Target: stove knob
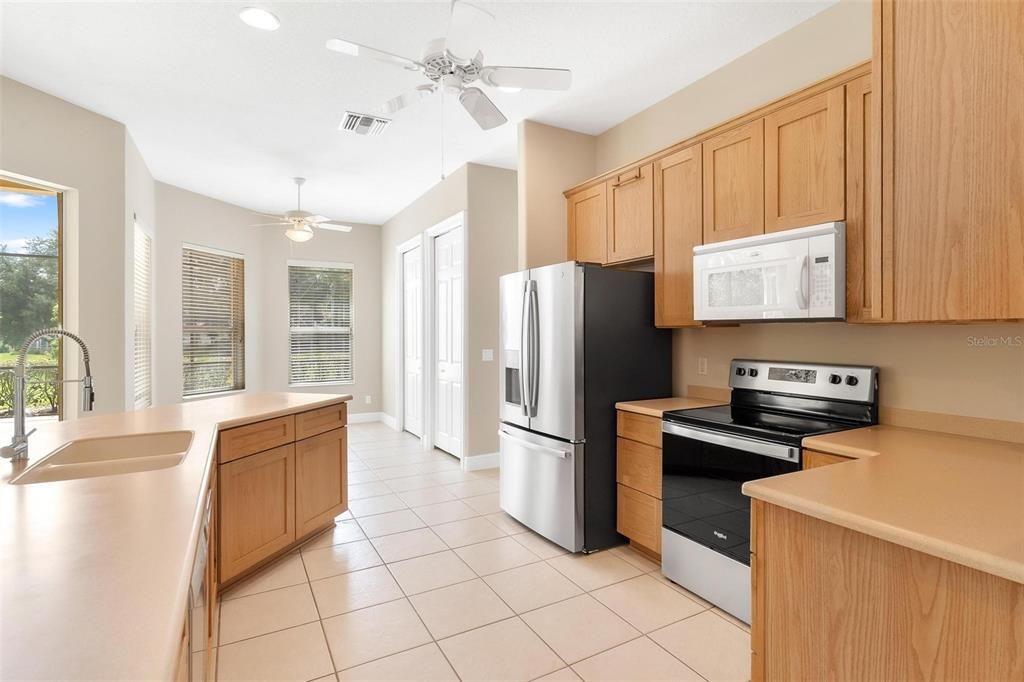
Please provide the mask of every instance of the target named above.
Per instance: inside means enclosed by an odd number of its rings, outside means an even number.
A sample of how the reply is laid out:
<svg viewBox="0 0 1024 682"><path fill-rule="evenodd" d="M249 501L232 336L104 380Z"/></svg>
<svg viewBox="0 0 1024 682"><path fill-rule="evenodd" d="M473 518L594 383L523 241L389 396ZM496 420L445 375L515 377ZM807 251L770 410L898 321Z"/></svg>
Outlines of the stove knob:
<svg viewBox="0 0 1024 682"><path fill-rule="evenodd" d="M828 379L830 383L836 385L842 383L842 377L837 374L830 374Z"/></svg>
<svg viewBox="0 0 1024 682"><path fill-rule="evenodd" d="M750 377L757 377L758 375L758 370L754 368L750 368L748 373Z"/></svg>
<svg viewBox="0 0 1024 682"><path fill-rule="evenodd" d="M735 370L735 374L738 376L745 376L747 372L745 368L740 367Z"/></svg>
<svg viewBox="0 0 1024 682"><path fill-rule="evenodd" d="M858 377L849 374L846 378L845 383L849 386L857 386L859 382Z"/></svg>

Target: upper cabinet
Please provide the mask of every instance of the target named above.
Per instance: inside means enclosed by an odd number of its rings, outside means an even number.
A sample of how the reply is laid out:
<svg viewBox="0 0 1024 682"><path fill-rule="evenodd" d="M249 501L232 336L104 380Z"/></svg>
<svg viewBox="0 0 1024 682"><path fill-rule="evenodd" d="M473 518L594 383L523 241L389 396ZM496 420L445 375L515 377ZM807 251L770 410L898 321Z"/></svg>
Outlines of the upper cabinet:
<svg viewBox="0 0 1024 682"><path fill-rule="evenodd" d="M654 199L653 164L648 163L621 174L608 181L607 195L608 199L607 263L611 264L652 258L654 254Z"/></svg>
<svg viewBox="0 0 1024 682"><path fill-rule="evenodd" d="M607 216L606 183L601 183L566 196L567 209L568 242L567 247L568 259L583 262L604 264L607 259Z"/></svg>
<svg viewBox="0 0 1024 682"><path fill-rule="evenodd" d="M764 233L764 122L760 119L703 141L703 243L724 241Z"/></svg>
<svg viewBox="0 0 1024 682"><path fill-rule="evenodd" d="M891 281L895 321L940 321L1024 318L1024 115L1024 55L1021 38L1024 33L1024 5L1020 2L898 2L875 0L873 91L880 130L881 168L880 183L882 234L891 244Z"/></svg>
<svg viewBox="0 0 1024 682"><path fill-rule="evenodd" d="M703 163L701 145L698 144L660 159L654 163L655 321L658 327L674 327L695 325L693 309L693 247L701 244L703 223L702 194Z"/></svg>
<svg viewBox="0 0 1024 682"><path fill-rule="evenodd" d="M844 87L840 86L768 114L764 120L765 207L764 232L772 232L845 219L844 163L845 155L844 115L845 103Z"/></svg>

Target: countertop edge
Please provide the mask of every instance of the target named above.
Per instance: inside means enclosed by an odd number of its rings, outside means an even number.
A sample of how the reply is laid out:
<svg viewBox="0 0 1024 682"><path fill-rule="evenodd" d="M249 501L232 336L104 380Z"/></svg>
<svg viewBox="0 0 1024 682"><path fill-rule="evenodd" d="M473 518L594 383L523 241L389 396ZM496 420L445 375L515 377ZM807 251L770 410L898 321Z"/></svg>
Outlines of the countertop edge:
<svg viewBox="0 0 1024 682"><path fill-rule="evenodd" d="M665 410L652 407L644 404L649 403L669 401L678 401L688 404L690 407L680 407L674 409L685 409L701 407L707 407L725 404L728 401L711 400L700 398L675 397L641 400L616 402L614 406L616 410L653 417L661 419Z"/></svg>
<svg viewBox="0 0 1024 682"><path fill-rule="evenodd" d="M867 519L860 515L843 512L823 504L811 502L802 497L778 491L756 480L743 484L742 491L745 495L842 527L942 559L1000 577L1013 582L1024 584L1024 568L1015 562L960 546L954 551L930 537Z"/></svg>
<svg viewBox="0 0 1024 682"><path fill-rule="evenodd" d="M210 441L208 447L207 462L195 506L189 540L190 551L186 554L179 579L178 596L175 602L176 613L183 613L187 606L196 547L201 529L205 498L203 492L209 487L214 469L217 465L215 456L219 433L223 430L255 423L266 420L321 408L352 400L351 394L342 394L301 406L286 408L210 424ZM175 624L172 628L172 636L168 657L164 664L165 676L161 679L174 679L178 663L178 644Z"/></svg>

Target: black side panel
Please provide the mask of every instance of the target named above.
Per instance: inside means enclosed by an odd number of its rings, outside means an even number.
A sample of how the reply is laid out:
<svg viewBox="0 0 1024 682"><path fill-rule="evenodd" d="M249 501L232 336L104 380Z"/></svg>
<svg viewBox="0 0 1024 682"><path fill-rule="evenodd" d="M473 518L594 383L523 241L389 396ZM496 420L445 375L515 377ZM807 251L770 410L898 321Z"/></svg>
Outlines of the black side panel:
<svg viewBox="0 0 1024 682"><path fill-rule="evenodd" d="M620 401L668 397L672 395L672 331L655 328L653 278L651 273L615 270L594 266L584 266L584 404L585 462L584 487L585 551L605 548L623 542L624 538L616 532L616 418L614 404Z"/></svg>

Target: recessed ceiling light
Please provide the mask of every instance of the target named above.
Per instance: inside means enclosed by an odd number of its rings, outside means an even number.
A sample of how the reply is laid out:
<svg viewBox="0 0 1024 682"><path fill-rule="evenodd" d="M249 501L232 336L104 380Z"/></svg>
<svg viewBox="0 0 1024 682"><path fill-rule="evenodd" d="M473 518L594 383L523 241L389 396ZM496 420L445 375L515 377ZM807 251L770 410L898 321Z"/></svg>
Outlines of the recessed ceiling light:
<svg viewBox="0 0 1024 682"><path fill-rule="evenodd" d="M522 88L520 87L498 86L498 90L502 92L513 94L521 92Z"/></svg>
<svg viewBox="0 0 1024 682"><path fill-rule="evenodd" d="M261 8L253 7L248 7L241 10L239 16L244 23L255 28L268 31L273 31L278 29L280 25L278 17L269 11Z"/></svg>

